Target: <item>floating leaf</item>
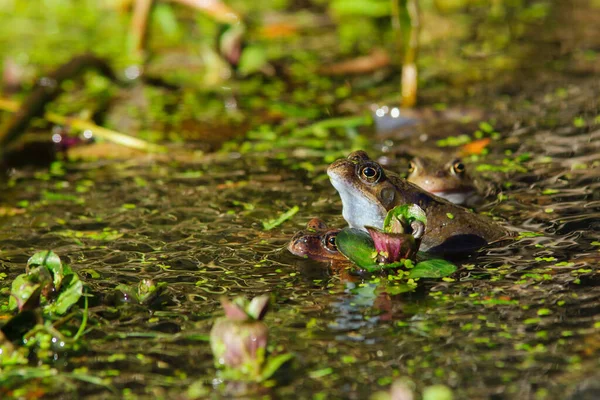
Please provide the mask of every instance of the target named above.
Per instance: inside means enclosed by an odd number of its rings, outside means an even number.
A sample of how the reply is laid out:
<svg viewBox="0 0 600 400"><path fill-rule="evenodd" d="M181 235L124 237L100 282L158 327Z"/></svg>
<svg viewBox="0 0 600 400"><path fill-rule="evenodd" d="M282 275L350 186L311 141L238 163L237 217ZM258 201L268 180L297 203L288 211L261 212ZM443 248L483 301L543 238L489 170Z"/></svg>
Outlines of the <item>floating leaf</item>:
<svg viewBox="0 0 600 400"><path fill-rule="evenodd" d="M404 268L408 270L407 275L408 279L425 278L440 278L448 276L455 272L457 267L450 262L442 259L428 259L417 263L414 267L411 259L417 255L419 240L405 241L402 236L411 236L406 234L388 233L368 228L370 235L361 230L353 228L343 228L336 237L336 246L342 254L361 268L369 272L377 272L387 269ZM419 225L423 228L426 221L426 216L422 209L415 205L406 205L393 208L386 217L386 223L388 227L392 225L394 219L403 224L412 222L413 226ZM390 250L399 251L400 257L389 257ZM388 263L377 263L377 257L383 255ZM404 246L411 243L415 245L407 248L411 251L403 252ZM419 253L422 258L425 253Z"/></svg>
<svg viewBox="0 0 600 400"><path fill-rule="evenodd" d="M403 293L414 291L416 287L416 284L412 283L414 284L402 284L390 285L386 287L386 292L391 296L397 295Z"/></svg>
<svg viewBox="0 0 600 400"><path fill-rule="evenodd" d="M418 262L415 267L410 270L408 277L412 279L421 278L439 278L446 277L452 274L456 271L457 267L452 263L446 260L440 259L432 259Z"/></svg>
<svg viewBox="0 0 600 400"><path fill-rule="evenodd" d="M272 229L275 227L280 225L284 222L289 219L293 216L299 211L299 206L295 206L290 209L279 216L278 218L262 222L264 230L268 230Z"/></svg>
<svg viewBox="0 0 600 400"><path fill-rule="evenodd" d="M46 191L42 191L42 199L53 202L71 202L79 204L83 204L85 202L84 198L69 194L57 193Z"/></svg>
<svg viewBox="0 0 600 400"><path fill-rule="evenodd" d="M375 246L373 240L369 234L359 229L353 228L344 228L336 235L336 246L341 253L350 260L362 268L366 268L375 265L374 255L376 254Z"/></svg>
<svg viewBox="0 0 600 400"><path fill-rule="evenodd" d="M408 268L407 263L411 261L407 259L402 259L398 261L391 263L375 263L371 265L363 267L362 268L368 272L379 272L383 270L403 268L405 267Z"/></svg>

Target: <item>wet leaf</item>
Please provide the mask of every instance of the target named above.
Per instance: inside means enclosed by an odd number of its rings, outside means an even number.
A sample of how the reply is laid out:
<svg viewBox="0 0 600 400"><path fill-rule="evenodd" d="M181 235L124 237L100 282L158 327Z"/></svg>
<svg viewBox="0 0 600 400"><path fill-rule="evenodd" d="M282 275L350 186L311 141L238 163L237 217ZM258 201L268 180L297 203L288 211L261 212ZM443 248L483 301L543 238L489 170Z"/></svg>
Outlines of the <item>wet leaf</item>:
<svg viewBox="0 0 600 400"><path fill-rule="evenodd" d="M51 251L43 251L35 253L29 260L28 259L26 273L31 273L32 269L36 267L42 267L46 269L51 272L53 279L54 286L58 289L65 274L61 261L58 255Z"/></svg>
<svg viewBox="0 0 600 400"><path fill-rule="evenodd" d="M370 267L376 264L373 256L376 252L373 240L368 233L356 228L344 228L336 235L336 245L339 251L346 257L357 265L362 268Z"/></svg>
<svg viewBox="0 0 600 400"><path fill-rule="evenodd" d="M30 295L28 299L23 303L18 306L20 312L33 310L39 307L40 305L41 296L42 292L42 287L38 284L37 287Z"/></svg>
<svg viewBox="0 0 600 400"><path fill-rule="evenodd" d="M408 277L412 279L419 278L439 278L446 277L452 274L456 271L457 267L452 263L446 260L440 259L433 259L429 260L422 261L416 264L415 267L410 270Z"/></svg>
<svg viewBox="0 0 600 400"><path fill-rule="evenodd" d="M21 274L15 278L12 284L11 291L11 296L9 300L9 308L13 310L17 309L22 310L29 300L37 294L38 299L41 292L41 287L40 283L33 281L27 274Z"/></svg>
<svg viewBox="0 0 600 400"><path fill-rule="evenodd" d="M68 265L63 265L57 255L51 251L43 251L35 254L28 260L27 273L19 275L13 282L11 290L11 297L9 301L9 308L13 310L17 308L20 310L29 309L40 305L40 299L45 312L63 314L73 305L77 303L82 294L83 285L78 276Z"/></svg>
<svg viewBox="0 0 600 400"><path fill-rule="evenodd" d="M69 308L78 302L83 292L83 285L79 278L76 274L69 274L64 278L65 285L64 285L55 301L49 306L45 307L45 311L47 311L59 314L63 314L67 312Z"/></svg>

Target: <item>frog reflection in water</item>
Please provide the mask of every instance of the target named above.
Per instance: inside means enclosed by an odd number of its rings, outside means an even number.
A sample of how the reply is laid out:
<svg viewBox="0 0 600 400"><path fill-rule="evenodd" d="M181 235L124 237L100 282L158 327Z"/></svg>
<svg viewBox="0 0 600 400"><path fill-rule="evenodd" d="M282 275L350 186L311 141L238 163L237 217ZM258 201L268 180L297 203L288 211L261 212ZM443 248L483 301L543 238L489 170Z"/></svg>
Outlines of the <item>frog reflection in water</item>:
<svg viewBox="0 0 600 400"><path fill-rule="evenodd" d="M324 222L317 218L314 218L308 222L306 231L301 231L295 234L288 246L288 250L293 254L298 256L305 257L319 261L348 261L338 250L335 243L335 238L340 229L329 229Z"/></svg>
<svg viewBox="0 0 600 400"><path fill-rule="evenodd" d="M371 160L364 151L358 151L350 154L347 159L339 159L329 166L328 173L332 184L340 194L343 206L343 216L350 226L364 230L366 225L382 229L387 212L396 206L404 204L416 204L425 211L427 218L426 230L421 243L421 250L436 253L462 253L475 250L489 243L509 236L508 231L486 218L431 194L417 186L382 168L379 164Z"/></svg>
<svg viewBox="0 0 600 400"><path fill-rule="evenodd" d="M479 200L473 181L467 173L466 168L460 159L454 159L446 163L436 161L430 158L414 157L410 162L407 180L415 184L436 196L441 197L455 204L472 206Z"/></svg>

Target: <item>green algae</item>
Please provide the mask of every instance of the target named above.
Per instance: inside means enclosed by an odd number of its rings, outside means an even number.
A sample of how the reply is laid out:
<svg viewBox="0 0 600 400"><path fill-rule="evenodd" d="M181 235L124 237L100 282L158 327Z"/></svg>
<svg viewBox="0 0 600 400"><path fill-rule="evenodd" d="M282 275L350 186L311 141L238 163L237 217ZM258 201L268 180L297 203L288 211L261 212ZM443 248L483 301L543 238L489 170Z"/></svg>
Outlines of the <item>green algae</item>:
<svg viewBox="0 0 600 400"><path fill-rule="evenodd" d="M293 217L301 209L297 206L294 206L287 211L279 215L277 218L268 220L262 222L263 228L265 230L270 230L282 224L286 221Z"/></svg>
<svg viewBox="0 0 600 400"><path fill-rule="evenodd" d="M305 218L324 215L342 226L339 209L324 175L325 162L346 155L350 148L383 148L384 141L371 134L369 123L335 127L317 125L384 96L393 98L397 85L392 76L382 80L334 79L317 77L318 55L299 52L300 38L266 49L281 54L268 62L287 62L297 92L282 80L251 75L245 80L231 80L231 91L206 90L200 95L185 88L180 92L145 87L146 109L127 104L144 137L181 143L187 139L178 127L188 118L200 118L202 126L229 115L223 101L233 92L243 113L256 114L247 125L235 127L240 135L251 129L249 140L235 139L222 152L227 161L198 157L178 165L158 162L159 169L135 159L125 162L62 164L36 174L20 170L2 189L4 205L26 207L25 213L2 217L0 308L3 323L7 317L8 289L19 268L38 244L61 252L92 291L89 323L82 338L88 350L59 356L53 367L22 367L5 376L0 395L27 396L41 386L46 392L77 396L178 397L193 383L200 398L212 394L214 373L206 343L218 296L225 292L256 294L268 289L277 294L272 317L274 337L301 356L302 366L290 373L290 384L269 388L274 396L326 398L337 395L365 398L398 376L409 376L421 390L433 384L450 384L458 398L482 398L501 391L510 399L531 395L566 398L568 391L595 374L593 335L597 334L597 274L592 264L598 248L583 206L594 197L586 173L593 163L576 163L571 175L563 175L561 164L574 150L558 140L559 134L547 135L561 152L537 159L546 150L532 132L515 134L512 126L574 128L572 123L585 115L594 118L587 86L558 82L553 87L540 89L540 98L526 87L509 102L500 94L480 103L488 110L507 106L515 112L454 133L468 132L470 138L502 131L482 160L492 168L487 173L500 175L505 190L501 205L491 204L486 210L534 233L521 233L518 241L469 259L449 281L435 281L403 286L396 275L377 278L371 287L358 292L340 283L343 278L322 267L291 260L282 248ZM456 14L435 24L441 27L455 19L476 18L490 26L470 29L456 23L442 41L424 46L423 102L451 102L453 98L473 98L479 89L471 84L486 78L504 86L504 74L519 66L511 58L519 52L531 72L539 60L512 46L510 40L536 45L526 34L526 21L536 20L535 31L542 30L544 17L559 12L540 3L497 2L491 16L487 5L472 3L469 16ZM168 283L168 298L150 307L113 302L109 295L118 284L131 285L152 276ZM42 71L65 60L82 45L44 36L44 25L39 29L40 44L55 46L37 51L31 35L13 51L31 55ZM175 43L178 33L199 31L212 41L216 34L201 28L213 22L186 20L174 29L173 18L185 12L172 4L153 28L152 50ZM103 90L124 93L91 76L68 88L70 92L54 106L67 113L80 108L97 110L91 100ZM117 65L127 64L119 43L124 34L109 15L104 23L82 13L82 22L61 17L61 25L77 32L86 21L116 29L109 35L86 31L107 39L97 47ZM261 231L261 224L295 203L300 209L294 218L270 231ZM339 59L336 46L327 47L328 41L341 35L314 30L327 60ZM364 49L379 41L363 34L360 41L343 43L347 51L355 42ZM452 39L464 35L498 38L474 44ZM520 159L516 142L532 154L533 159ZM71 336L80 328L77 318L66 323ZM549 190L540 206L533 206L540 190ZM194 85L190 74L180 79L179 84ZM575 156L586 156L585 146L579 146ZM27 9L28 15L40 16L40 10ZM403 164L391 157L391 169ZM14 362L27 362L18 351ZM344 22L348 33L356 21ZM544 181L530 181L533 172ZM96 4L84 2L90 13ZM5 33L0 46L8 49ZM286 46L296 54L281 53ZM394 138L394 146L407 143ZM582 138L573 132L573 143ZM19 372L30 380L17 379Z"/></svg>

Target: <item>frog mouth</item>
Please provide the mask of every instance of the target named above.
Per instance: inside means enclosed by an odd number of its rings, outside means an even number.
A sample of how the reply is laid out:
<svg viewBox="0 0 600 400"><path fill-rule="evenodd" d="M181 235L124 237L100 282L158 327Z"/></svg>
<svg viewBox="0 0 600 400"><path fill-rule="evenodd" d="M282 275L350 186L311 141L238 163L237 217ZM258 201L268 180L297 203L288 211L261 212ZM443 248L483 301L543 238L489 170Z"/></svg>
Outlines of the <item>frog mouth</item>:
<svg viewBox="0 0 600 400"><path fill-rule="evenodd" d="M352 183L341 177L333 171L329 169L328 173L331 183L338 192L342 201L343 208L342 215L351 228L357 228L366 231L365 226L372 226L382 229L386 213L385 208L375 200L366 195L361 189Z"/></svg>

